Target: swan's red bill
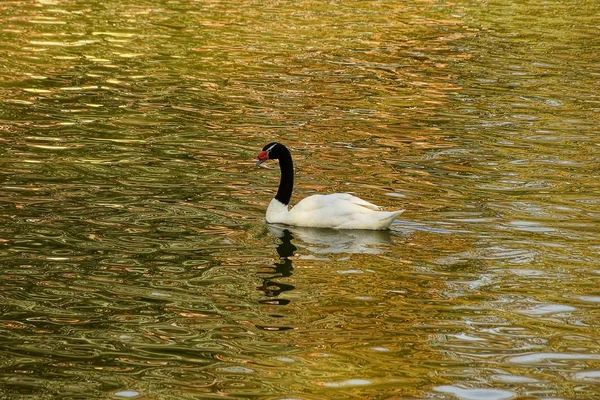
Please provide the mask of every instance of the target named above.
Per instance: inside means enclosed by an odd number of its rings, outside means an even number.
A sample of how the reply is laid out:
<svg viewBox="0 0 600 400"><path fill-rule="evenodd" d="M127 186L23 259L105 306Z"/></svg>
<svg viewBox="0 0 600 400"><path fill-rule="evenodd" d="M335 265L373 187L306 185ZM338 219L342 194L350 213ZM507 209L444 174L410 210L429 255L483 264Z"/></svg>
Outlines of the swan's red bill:
<svg viewBox="0 0 600 400"><path fill-rule="evenodd" d="M262 151L258 154L257 159L259 160L255 165L255 166L259 166L260 165L264 162L268 160L268 152L266 151Z"/></svg>

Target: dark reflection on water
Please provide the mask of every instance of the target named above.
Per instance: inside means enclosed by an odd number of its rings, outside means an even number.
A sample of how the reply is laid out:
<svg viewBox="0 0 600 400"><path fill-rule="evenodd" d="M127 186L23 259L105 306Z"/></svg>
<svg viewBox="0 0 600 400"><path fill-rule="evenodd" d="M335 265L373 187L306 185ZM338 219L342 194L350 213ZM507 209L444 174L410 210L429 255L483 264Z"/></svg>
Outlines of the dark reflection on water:
<svg viewBox="0 0 600 400"><path fill-rule="evenodd" d="M270 304L285 305L289 303L288 299L276 298L285 292L293 290L294 286L276 281L277 278L286 278L292 275L293 268L291 259L297 249L291 242L293 238L291 233L287 228L277 232L276 236L282 241L277 247L277 253L279 257L279 262L274 263L274 269L262 273L268 276L263 277L263 284L257 289L263 291L268 298L267 300L259 301L264 304ZM270 229L272 234L274 232Z"/></svg>
<svg viewBox="0 0 600 400"><path fill-rule="evenodd" d="M596 399L600 371L597 279L600 273L598 97L598 2L434 1L263 2L199 1L38 1L0 1L0 350L0 398L114 398L399 399ZM285 141L294 153L298 184L292 202L314 193L351 192L383 206L407 210L388 232L340 232L264 225L264 212L277 186L277 170L251 168L258 149L271 140Z"/></svg>
<svg viewBox="0 0 600 400"><path fill-rule="evenodd" d="M386 251L379 246L393 244L390 232L386 231L351 230L338 230L319 228L296 227L268 224L267 228L272 235L282 242L276 248L279 258L279 262L273 263L274 267L261 273L268 276L263 277L263 284L257 289L264 292L268 299L259 301L264 304L288 305L290 300L278 297L288 291L294 290L295 286L277 281L277 278L290 278L294 269L292 263L297 247L291 242L295 237L303 243L299 246L313 254L319 255L330 254L348 254L357 253L378 254Z"/></svg>

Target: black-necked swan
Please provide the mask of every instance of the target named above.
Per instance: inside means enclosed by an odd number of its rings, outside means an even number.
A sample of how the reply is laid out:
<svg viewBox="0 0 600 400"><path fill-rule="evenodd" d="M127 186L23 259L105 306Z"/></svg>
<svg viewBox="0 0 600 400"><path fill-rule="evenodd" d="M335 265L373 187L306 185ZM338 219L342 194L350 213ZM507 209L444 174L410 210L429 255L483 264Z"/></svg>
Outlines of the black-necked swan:
<svg viewBox="0 0 600 400"><path fill-rule="evenodd" d="M279 187L276 196L271 201L266 212L266 222L271 223L278 223L287 225L307 227L342 229L356 229L379 230L388 229L391 224L404 210L392 211L381 211L380 207L347 193L339 193L324 195L312 195L302 200L289 210L288 209L293 189L294 175L292 157L287 147L280 143L268 143L258 155L257 166L270 159L279 160L281 175Z"/></svg>

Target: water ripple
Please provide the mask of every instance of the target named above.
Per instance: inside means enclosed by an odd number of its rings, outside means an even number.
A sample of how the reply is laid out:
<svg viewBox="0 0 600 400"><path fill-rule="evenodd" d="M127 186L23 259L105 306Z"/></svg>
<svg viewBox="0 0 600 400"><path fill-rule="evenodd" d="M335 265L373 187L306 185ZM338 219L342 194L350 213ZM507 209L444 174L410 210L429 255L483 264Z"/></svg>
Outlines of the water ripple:
<svg viewBox="0 0 600 400"><path fill-rule="evenodd" d="M205 2L159 1L111 2L2 2L3 61L0 67L0 218L0 333L0 398L147 398L181 399L224 397L279 399L422 398L500 399L594 397L598 380L598 230L597 39L597 3L407 2ZM292 201L320 192L350 192L388 208L408 209L387 233L337 232L264 226L264 212L278 185L277 167L253 169L253 160L261 146L277 139L293 149L297 184Z"/></svg>

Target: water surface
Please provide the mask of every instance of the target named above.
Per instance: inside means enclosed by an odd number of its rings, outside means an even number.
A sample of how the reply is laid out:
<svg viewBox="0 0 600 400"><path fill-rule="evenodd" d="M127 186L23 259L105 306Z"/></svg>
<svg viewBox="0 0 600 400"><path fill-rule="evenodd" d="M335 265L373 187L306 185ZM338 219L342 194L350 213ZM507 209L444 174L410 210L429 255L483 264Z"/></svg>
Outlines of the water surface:
<svg viewBox="0 0 600 400"><path fill-rule="evenodd" d="M595 399L600 385L599 316L600 235L599 134L600 36L597 1L488 2L360 1L338 2L128 1L5 1L0 4L0 219L0 398L279 399ZM253 159L264 144L276 140L286 143L295 155L297 187L292 202L314 193L349 191L385 207L407 209L389 232L342 232L267 226L262 217L279 181L276 165L255 169Z"/></svg>

